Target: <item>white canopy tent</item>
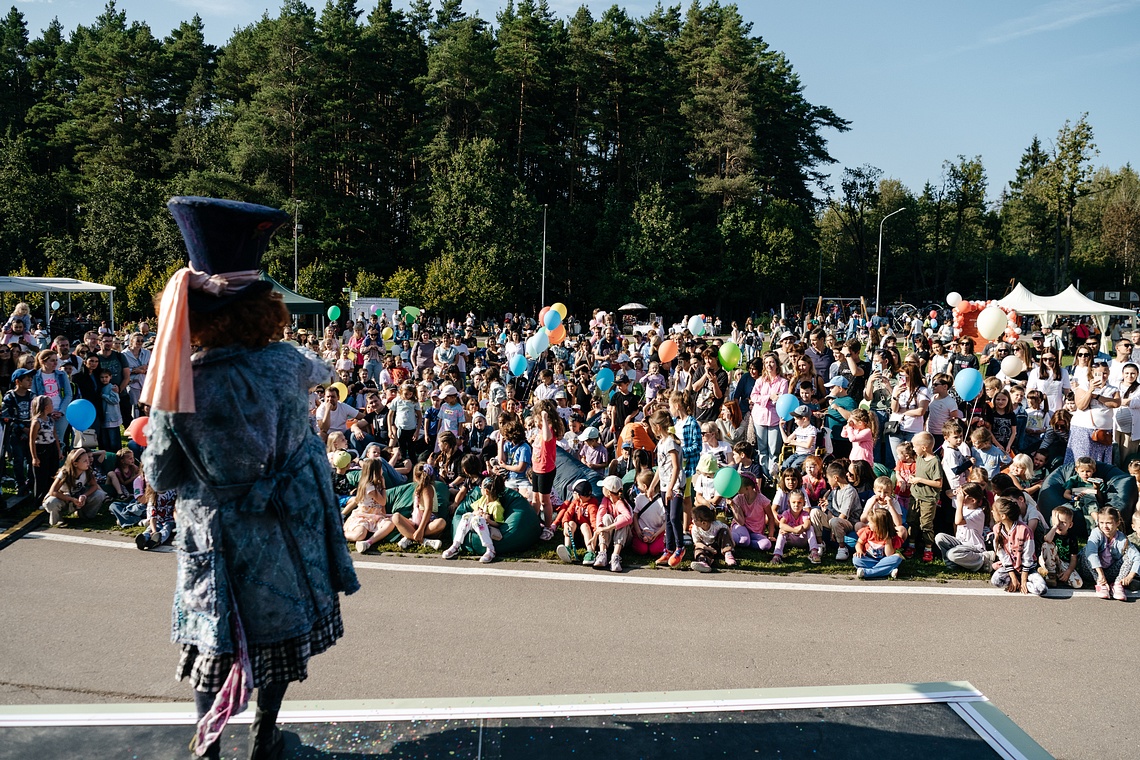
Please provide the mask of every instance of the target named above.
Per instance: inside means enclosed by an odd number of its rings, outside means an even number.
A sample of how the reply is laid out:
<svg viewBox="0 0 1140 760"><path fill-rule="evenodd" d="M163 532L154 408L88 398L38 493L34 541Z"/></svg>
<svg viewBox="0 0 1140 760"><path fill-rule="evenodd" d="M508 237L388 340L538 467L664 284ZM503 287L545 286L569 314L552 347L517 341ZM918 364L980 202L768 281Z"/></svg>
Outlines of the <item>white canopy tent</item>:
<svg viewBox="0 0 1140 760"><path fill-rule="evenodd" d="M1101 350L1109 353L1108 334L1108 322L1110 317L1117 316L1136 317L1132 310L1099 303L1085 296L1072 285L1060 293L1052 296L1040 296L1033 293L1018 283L1010 294L997 302L1001 307L1015 311L1019 314L1038 316L1043 326L1050 326L1058 316L1074 315L1091 317L1097 325L1101 333Z"/></svg>
<svg viewBox="0 0 1140 760"><path fill-rule="evenodd" d="M109 298L109 310L110 324L113 330L115 325L113 297L116 287L69 278L47 277L0 277L0 292L14 292L18 293L35 292L44 293L45 303L45 324L49 322L51 313L50 305L52 293L107 293Z"/></svg>

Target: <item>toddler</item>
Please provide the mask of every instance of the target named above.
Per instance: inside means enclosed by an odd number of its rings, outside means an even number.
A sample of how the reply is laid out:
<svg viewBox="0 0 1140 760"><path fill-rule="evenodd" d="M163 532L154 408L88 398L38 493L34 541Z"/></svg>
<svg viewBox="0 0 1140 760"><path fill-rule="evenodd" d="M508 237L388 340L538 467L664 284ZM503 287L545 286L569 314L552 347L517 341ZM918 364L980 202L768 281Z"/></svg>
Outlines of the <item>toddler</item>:
<svg viewBox="0 0 1140 760"><path fill-rule="evenodd" d="M1045 581L1036 570L1037 562L1033 535L1028 526L1020 520L1020 507L1014 500L1004 497L997 497L991 512L994 525L994 550L998 560L994 565L994 572L991 577L991 584L1012 593L1043 595L1047 589Z"/></svg>
<svg viewBox="0 0 1140 760"><path fill-rule="evenodd" d="M1084 585L1081 576L1077 571L1079 550L1079 543L1073 531L1074 512L1067 505L1058 505L1052 512L1052 527L1044 536L1040 557L1040 571L1046 578L1046 582L1049 587L1055 587L1060 583L1066 583L1075 589L1079 589Z"/></svg>
<svg viewBox="0 0 1140 760"><path fill-rule="evenodd" d="M1087 496L1096 496L1098 491L1098 484L1093 482L1096 475L1096 461L1089 457L1081 457L1076 460L1074 468L1074 474L1067 479L1064 484L1064 501L1071 501L1078 497Z"/></svg>
<svg viewBox="0 0 1140 760"><path fill-rule="evenodd" d="M806 506L806 498L801 491L792 491L788 498L788 510L782 513L778 518L779 532L771 562L775 565L782 564L784 551L789 543L796 546L809 548L810 561L814 564L820 564L821 560L819 545Z"/></svg>
<svg viewBox="0 0 1140 760"><path fill-rule="evenodd" d="M484 553L480 558L480 563L491 563L495 558L494 541L502 538L498 527L505 519L505 511L501 501L505 488L505 482L502 474L483 478L480 497L473 503L471 511L463 515L455 533L452 544L442 553L443 559L453 559L458 556L464 540L469 533L475 532L484 546Z"/></svg>
<svg viewBox="0 0 1140 760"><path fill-rule="evenodd" d="M3 328L4 334L11 334L16 331L13 328L15 322L19 322L23 323L22 334L32 336L32 320L30 314L30 306L25 302L18 302L14 308Z"/></svg>
<svg viewBox="0 0 1140 760"><path fill-rule="evenodd" d="M709 506L715 510L719 507L721 498L717 493L715 487L715 476L719 468L717 460L712 455L702 455L692 480L692 488L695 505Z"/></svg>
<svg viewBox="0 0 1140 760"><path fill-rule="evenodd" d="M702 505L694 506L690 531L694 547L694 560L690 565L699 572L706 573L714 571L718 560L722 555L726 566L731 567L736 565L733 549L734 544L728 527L717 519L711 508Z"/></svg>
<svg viewBox="0 0 1140 760"><path fill-rule="evenodd" d="M966 482L966 478L972 466L969 459L970 453L969 447L964 443L965 433L965 425L961 420L952 419L943 424L942 433L944 440L942 450L942 464L944 476L946 480L946 493L952 497L956 494L958 487Z"/></svg>
<svg viewBox="0 0 1140 760"><path fill-rule="evenodd" d="M896 532L891 515L887 510L875 509L870 513L868 526L859 531L853 562L857 569L856 576L860 579L872 579L888 576L894 580L904 557L896 552L902 545L903 540Z"/></svg>

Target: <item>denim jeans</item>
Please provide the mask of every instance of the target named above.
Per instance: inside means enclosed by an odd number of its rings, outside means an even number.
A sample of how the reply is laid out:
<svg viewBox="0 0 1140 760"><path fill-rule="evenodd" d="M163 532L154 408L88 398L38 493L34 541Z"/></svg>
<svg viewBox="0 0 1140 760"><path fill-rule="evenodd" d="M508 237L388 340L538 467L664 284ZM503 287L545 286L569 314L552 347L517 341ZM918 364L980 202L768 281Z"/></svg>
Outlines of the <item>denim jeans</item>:
<svg viewBox="0 0 1140 760"><path fill-rule="evenodd" d="M855 567L864 569L864 578L869 580L888 576L890 572L902 564L903 556L897 553L877 559L869 555L853 556L853 563Z"/></svg>

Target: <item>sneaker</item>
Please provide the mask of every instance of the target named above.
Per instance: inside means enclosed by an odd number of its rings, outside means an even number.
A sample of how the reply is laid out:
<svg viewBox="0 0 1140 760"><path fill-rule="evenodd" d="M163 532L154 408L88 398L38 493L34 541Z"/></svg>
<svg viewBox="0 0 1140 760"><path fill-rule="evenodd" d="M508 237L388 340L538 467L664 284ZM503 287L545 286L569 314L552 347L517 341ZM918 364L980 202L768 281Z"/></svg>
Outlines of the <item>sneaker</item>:
<svg viewBox="0 0 1140 760"><path fill-rule="evenodd" d="M890 571L889 576L891 580L897 580L899 572L899 568L895 567Z"/></svg>
<svg viewBox="0 0 1140 760"><path fill-rule="evenodd" d="M916 549L914 543L910 543L906 545L903 554L904 558L908 559L912 559L916 553Z"/></svg>
<svg viewBox="0 0 1140 760"><path fill-rule="evenodd" d="M782 564L783 559L781 554L774 554L771 560L771 564L778 565Z"/></svg>
<svg viewBox="0 0 1140 760"><path fill-rule="evenodd" d="M568 547L564 544L561 544L556 547L556 553L559 559L563 562L569 564L574 562L576 558L571 553Z"/></svg>
<svg viewBox="0 0 1140 760"><path fill-rule="evenodd" d="M928 563L933 562L934 558L932 548L928 547L924 549L922 557L922 562Z"/></svg>
<svg viewBox="0 0 1140 760"><path fill-rule="evenodd" d="M1119 601L1127 601L1127 596L1121 582L1117 582L1112 585L1111 594L1112 592L1112 598Z"/></svg>
<svg viewBox="0 0 1140 760"><path fill-rule="evenodd" d="M370 548L369 544L365 541L356 541L355 546L356 552L359 554L363 554Z"/></svg>
<svg viewBox="0 0 1140 760"><path fill-rule="evenodd" d="M694 560L690 566L699 572L704 573L708 573L712 572L712 567L706 562L702 560Z"/></svg>
<svg viewBox="0 0 1140 760"><path fill-rule="evenodd" d="M622 565L621 558L620 554L615 553L611 558L610 563L610 568L611 572L620 573L623 571Z"/></svg>
<svg viewBox="0 0 1140 760"><path fill-rule="evenodd" d="M494 561L496 555L493 550L487 550L480 558L480 562L484 564L488 564Z"/></svg>
<svg viewBox="0 0 1140 760"><path fill-rule="evenodd" d="M820 564L822 560L818 549L810 551L809 559L812 564Z"/></svg>
<svg viewBox="0 0 1140 760"><path fill-rule="evenodd" d="M595 553L589 550L587 550L583 558L582 565L592 565L595 559Z"/></svg>
<svg viewBox="0 0 1140 760"><path fill-rule="evenodd" d="M670 557L668 561L669 568L678 568L684 559L685 551L683 548L675 551Z"/></svg>
<svg viewBox="0 0 1140 760"><path fill-rule="evenodd" d="M667 550L655 561L655 566L667 566L673 553Z"/></svg>
<svg viewBox="0 0 1140 760"><path fill-rule="evenodd" d="M144 534L138 534L135 539L136 547L140 550L144 551L149 549L149 542L147 538Z"/></svg>
<svg viewBox="0 0 1140 760"><path fill-rule="evenodd" d="M1095 583L1095 592L1096 596L1102 599L1110 599L1110 590L1108 584Z"/></svg>
<svg viewBox="0 0 1140 760"><path fill-rule="evenodd" d="M162 541L160 537L154 534L149 540L148 545L148 550L157 548L162 545Z"/></svg>
<svg viewBox="0 0 1140 760"><path fill-rule="evenodd" d="M1068 582L1071 588L1076 589L1081 589L1083 586L1083 580L1079 574L1074 571L1070 576Z"/></svg>
<svg viewBox="0 0 1140 760"><path fill-rule="evenodd" d="M454 559L458 557L460 550L460 546L457 544L453 544L443 551L442 558L449 560Z"/></svg>
<svg viewBox="0 0 1140 760"><path fill-rule="evenodd" d="M858 567L856 570L856 579L865 579L865 569L862 567Z"/></svg>
<svg viewBox="0 0 1140 760"><path fill-rule="evenodd" d="M688 531L683 534L683 544L686 546L693 546L693 540L691 535Z"/></svg>
<svg viewBox="0 0 1140 760"><path fill-rule="evenodd" d="M847 561L850 557L849 551L846 546L840 546L837 551L836 556L836 561L842 562Z"/></svg>
<svg viewBox="0 0 1140 760"><path fill-rule="evenodd" d="M731 567L736 566L737 562L734 553L731 551L727 551L725 554L725 562L726 566Z"/></svg>
<svg viewBox="0 0 1140 760"><path fill-rule="evenodd" d="M540 538L541 541L548 541L552 540L555 534L554 530L548 526L544 526L541 533Z"/></svg>
<svg viewBox="0 0 1140 760"><path fill-rule="evenodd" d="M598 552L592 566L598 568L604 568L608 563L608 553L604 550Z"/></svg>
<svg viewBox="0 0 1140 760"><path fill-rule="evenodd" d="M424 539L423 545L433 550L438 551L442 549L442 541L438 539Z"/></svg>
<svg viewBox="0 0 1140 760"><path fill-rule="evenodd" d="M410 549L413 544L412 540L406 537L401 537L397 543L398 548L402 550L406 550Z"/></svg>

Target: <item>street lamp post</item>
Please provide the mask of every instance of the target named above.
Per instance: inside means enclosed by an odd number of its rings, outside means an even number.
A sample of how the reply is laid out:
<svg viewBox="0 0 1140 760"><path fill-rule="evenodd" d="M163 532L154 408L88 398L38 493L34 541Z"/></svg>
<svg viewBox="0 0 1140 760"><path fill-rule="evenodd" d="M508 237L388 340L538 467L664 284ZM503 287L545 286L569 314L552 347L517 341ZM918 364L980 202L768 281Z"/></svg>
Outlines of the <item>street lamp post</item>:
<svg viewBox="0 0 1140 760"><path fill-rule="evenodd" d="M541 300L540 307L546 304L545 293L546 259L546 233L547 211L548 205L544 203L543 210L543 232L542 255L542 271Z"/></svg>
<svg viewBox="0 0 1140 760"><path fill-rule="evenodd" d="M881 271L882 249L883 225L888 218L905 210L905 206L883 217L880 223L878 251L878 259L876 283L875 310L875 315L881 318L880 304Z"/></svg>
<svg viewBox="0 0 1140 760"><path fill-rule="evenodd" d="M299 284L298 273L298 243L299 233L302 228L299 222L299 214L301 203L300 201L295 201L294 236L294 292L298 289Z"/></svg>

